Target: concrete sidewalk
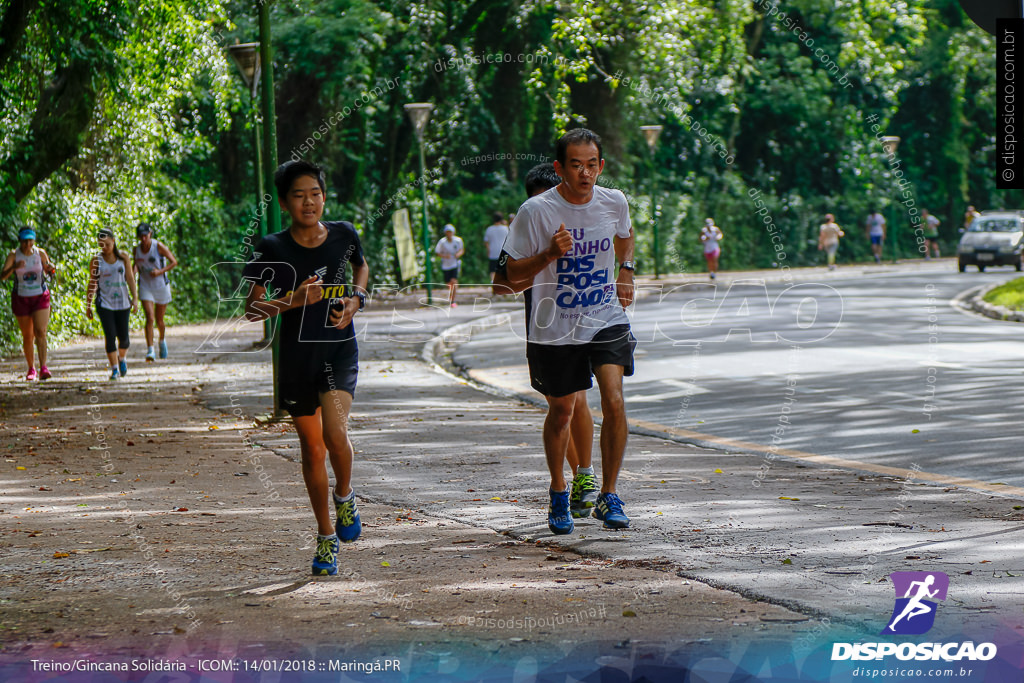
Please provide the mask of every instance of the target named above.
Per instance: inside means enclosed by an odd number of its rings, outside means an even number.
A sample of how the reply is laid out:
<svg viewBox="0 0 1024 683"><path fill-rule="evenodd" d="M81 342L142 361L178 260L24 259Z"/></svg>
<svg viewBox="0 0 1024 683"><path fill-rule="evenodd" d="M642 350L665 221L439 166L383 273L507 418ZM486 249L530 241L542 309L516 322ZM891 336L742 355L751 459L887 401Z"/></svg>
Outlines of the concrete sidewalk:
<svg viewBox="0 0 1024 683"><path fill-rule="evenodd" d="M356 454L355 481L364 527L364 537L341 551L338 577L310 578L312 519L298 467L297 439L289 423L274 423L254 428L251 417L270 410L270 351L254 349L258 334L208 326L177 327L170 332L171 358L147 365L131 354L127 379L108 382L99 341L54 351L49 382L0 381L0 425L9 443L0 467L0 629L0 667L56 652L98 656L256 656L255 652L347 657L368 651L452 666L452 660L485 660L502 669L529 658L596 662L606 647L621 658L714 644L717 653L746 648L761 637L791 640L814 627L807 615L678 576L678 567L657 558L629 558L610 551L637 536L602 531L594 520L580 524L580 533L611 543L604 555L567 550L548 535L536 408L489 396L426 365L419 358L423 342L453 322L427 311L403 319L404 331L392 330L390 312L364 315L371 328L362 342L361 376L351 425ZM6 378L18 376L18 361L0 364Z"/></svg>

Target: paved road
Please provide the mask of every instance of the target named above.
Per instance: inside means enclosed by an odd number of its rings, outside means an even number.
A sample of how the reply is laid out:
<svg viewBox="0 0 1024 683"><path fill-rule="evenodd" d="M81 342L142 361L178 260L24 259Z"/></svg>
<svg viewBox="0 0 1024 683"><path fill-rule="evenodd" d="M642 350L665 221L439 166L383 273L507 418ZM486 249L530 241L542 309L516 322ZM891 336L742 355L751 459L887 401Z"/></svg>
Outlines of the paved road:
<svg viewBox="0 0 1024 683"><path fill-rule="evenodd" d="M959 274L946 262L926 266L849 268L830 273L802 274L795 283L734 280L730 283L674 285L638 303L632 322L639 341L637 374L626 382L630 417L687 434L686 439L727 448L730 440L775 447L909 471L914 464L926 472L1024 488L1017 443L1024 436L1021 332L1021 325L979 318L952 307L949 300L970 288L1016 277L1011 268ZM517 315L508 324L477 334L452 357L482 380L529 392L521 337L522 317Z"/></svg>

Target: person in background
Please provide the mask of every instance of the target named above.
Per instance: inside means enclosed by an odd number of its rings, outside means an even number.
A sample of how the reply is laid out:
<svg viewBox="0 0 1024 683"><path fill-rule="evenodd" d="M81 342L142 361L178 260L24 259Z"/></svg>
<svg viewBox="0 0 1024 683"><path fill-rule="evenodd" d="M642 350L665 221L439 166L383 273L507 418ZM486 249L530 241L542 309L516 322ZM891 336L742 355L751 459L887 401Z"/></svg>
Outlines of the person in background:
<svg viewBox="0 0 1024 683"><path fill-rule="evenodd" d="M46 335L50 314L50 295L46 282L46 276L53 276L56 270L45 251L35 245L36 233L31 227L23 227L19 232L19 246L8 254L0 274L0 281L15 275L15 283L12 295L12 308L23 338L23 353L28 366L26 380L32 381L37 378L34 362L34 346L38 351L40 366L38 376L41 380L49 379L52 375L46 365L47 355Z"/></svg>
<svg viewBox="0 0 1024 683"><path fill-rule="evenodd" d="M493 217L493 224L486 228L483 239L488 259L490 279L493 283L503 245L508 233L509 229L508 225L505 221L504 214L499 211L495 211Z"/></svg>
<svg viewBox="0 0 1024 683"><path fill-rule="evenodd" d="M139 295L145 315L145 334L147 346L146 362L155 361L154 338L154 321L159 333L159 352L161 360L167 358L168 353L165 337L165 310L171 299L171 291L167 272L177 266L177 261L173 253L163 244L153 238L151 226L146 223L140 223L135 230L140 243L134 248L133 271L138 277L138 287Z"/></svg>
<svg viewBox="0 0 1024 683"><path fill-rule="evenodd" d="M976 217L980 216L980 212L977 211L973 205L969 205L966 210L964 217L964 221L963 226L964 230L969 229L973 221Z"/></svg>
<svg viewBox="0 0 1024 683"><path fill-rule="evenodd" d="M569 511L573 518L584 518L592 514L599 493L592 461L594 422L587 400L587 390L576 391L565 457L573 475L569 500ZM531 289L532 280L528 279L512 283L507 277L507 253L503 249L491 290L495 295L523 292L526 312L527 331L529 328L529 318L532 306ZM524 183L528 199L541 194L557 186L562 181L551 162L536 165L527 173Z"/></svg>
<svg viewBox="0 0 1024 683"><path fill-rule="evenodd" d="M825 214L825 219L824 223L820 225L819 231L818 246L819 251L824 250L827 255L828 268L833 271L836 267L835 262L840 237L844 236L844 232L841 229L835 222L834 214Z"/></svg>
<svg viewBox="0 0 1024 683"><path fill-rule="evenodd" d="M876 209L871 212L868 217L865 224L866 233L870 241L872 253L876 263L881 263L882 252L885 235L886 222L881 213Z"/></svg>
<svg viewBox="0 0 1024 683"><path fill-rule="evenodd" d="M93 319L92 300L96 299L96 313L100 320L105 338L105 348L111 369L110 379L115 380L127 374L126 354L130 346L129 331L130 313L138 310L138 303L135 277L127 277L131 270L128 254L120 252L117 247L113 230L102 227L97 234L100 252L93 257L89 270L90 275L86 293L86 315L89 320Z"/></svg>
<svg viewBox="0 0 1024 683"><path fill-rule="evenodd" d="M940 253L938 241L938 228L940 221L927 210L923 209L921 213L922 222L924 223L923 235L925 240L925 260L931 259L931 253L934 252L935 258L940 258Z"/></svg>
<svg viewBox="0 0 1024 683"><path fill-rule="evenodd" d="M701 230L700 237L703 244L704 256L706 260L709 273L712 280L716 278L721 250L719 243L723 239L723 234L720 228L716 226L712 218L707 218L704 225Z"/></svg>
<svg viewBox="0 0 1024 683"><path fill-rule="evenodd" d="M455 234L455 227L451 224L447 224L444 229L446 234L438 243L434 251L441 259L442 278L449 288L449 302L452 307L457 306L455 299L457 290L461 259L465 252L463 240Z"/></svg>

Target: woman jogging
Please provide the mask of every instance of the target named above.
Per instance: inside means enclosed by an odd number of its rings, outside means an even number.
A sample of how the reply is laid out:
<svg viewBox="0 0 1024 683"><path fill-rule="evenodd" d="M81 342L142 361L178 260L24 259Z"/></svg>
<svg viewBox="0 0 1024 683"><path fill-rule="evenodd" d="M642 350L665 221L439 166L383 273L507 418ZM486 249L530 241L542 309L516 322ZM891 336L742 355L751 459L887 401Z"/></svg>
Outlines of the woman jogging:
<svg viewBox="0 0 1024 683"><path fill-rule="evenodd" d="M834 270L836 267L835 263L837 250L839 245L839 238L845 234L835 222L834 214L826 214L824 223L819 226L818 251L825 251L827 255L827 261L829 270Z"/></svg>
<svg viewBox="0 0 1024 683"><path fill-rule="evenodd" d="M701 230L700 238L703 243L703 250L711 280L716 279L716 273L718 269L718 264L721 251L719 243L723 238L722 230L717 226L712 218L706 218L704 227Z"/></svg>
<svg viewBox="0 0 1024 683"><path fill-rule="evenodd" d="M90 275L86 295L86 317L93 320L92 300L96 299L96 311L102 326L105 338L105 348L111 369L111 381L127 375L126 353L130 345L129 334L129 321L130 313L138 310L137 292L134 277L126 277L132 271L128 256L117 249L113 230L103 227L97 234L100 252L93 257L90 266Z"/></svg>
<svg viewBox="0 0 1024 683"><path fill-rule="evenodd" d="M165 310L171 299L171 290L167 273L178 264L174 255L167 247L153 238L151 225L142 222L135 228L139 242L134 248L133 257L133 275L138 275L138 292L145 315L145 335L147 346L146 362L155 362L154 337L154 320L159 333L159 357L164 360L168 354L165 336Z"/></svg>
<svg viewBox="0 0 1024 683"><path fill-rule="evenodd" d="M46 276L53 276L55 269L44 250L35 246L36 233L32 228L24 227L19 231L19 246L8 254L0 274L1 281L15 274L15 283L12 295L12 308L23 338L23 353L28 366L26 380L36 380L37 374L34 364L34 344L38 351L40 365L38 376L41 380L49 379L51 374L46 365L47 350L46 335L50 312L50 295L46 283Z"/></svg>

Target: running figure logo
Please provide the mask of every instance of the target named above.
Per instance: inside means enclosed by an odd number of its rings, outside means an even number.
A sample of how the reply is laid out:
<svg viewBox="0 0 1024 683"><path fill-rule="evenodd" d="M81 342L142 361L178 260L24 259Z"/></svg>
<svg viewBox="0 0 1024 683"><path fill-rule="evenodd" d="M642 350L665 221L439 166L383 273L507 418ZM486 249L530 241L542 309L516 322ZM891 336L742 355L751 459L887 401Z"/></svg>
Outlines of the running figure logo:
<svg viewBox="0 0 1024 683"><path fill-rule="evenodd" d="M949 583L949 578L944 572L895 572L890 575L897 597L893 611L888 624L881 634L920 635L931 629L934 623L937 602L946 600Z"/></svg>

